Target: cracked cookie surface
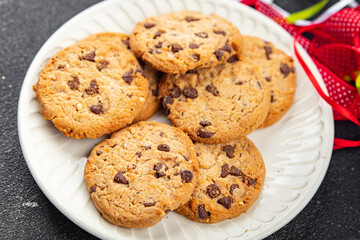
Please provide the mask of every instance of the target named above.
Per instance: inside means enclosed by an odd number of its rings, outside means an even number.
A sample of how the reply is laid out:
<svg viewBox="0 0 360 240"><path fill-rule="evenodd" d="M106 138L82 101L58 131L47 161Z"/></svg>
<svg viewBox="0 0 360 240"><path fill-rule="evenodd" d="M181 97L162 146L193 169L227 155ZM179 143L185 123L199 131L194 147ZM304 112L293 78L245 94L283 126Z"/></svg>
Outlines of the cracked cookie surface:
<svg viewBox="0 0 360 240"><path fill-rule="evenodd" d="M138 59L139 62L143 71L142 74L148 79L149 83L149 94L147 99L142 110L138 114L133 121L133 123L147 120L153 116L156 113L160 106L160 101L158 98L158 83L161 76L161 72L157 71L149 66L149 65L143 62L142 60ZM94 34L81 41L94 41L94 40L103 42L108 43L112 43L128 49L130 50L129 41L129 35L121 33L113 32L104 32L102 33Z"/></svg>
<svg viewBox="0 0 360 240"><path fill-rule="evenodd" d="M259 196L265 177L265 166L261 155L253 143L245 136L231 142L211 145L196 142L195 145L200 167L199 178L191 200L187 203L175 210L177 212L195 221L207 223L213 223L228 219L237 217L250 208Z"/></svg>
<svg viewBox="0 0 360 240"><path fill-rule="evenodd" d="M246 57L250 58L256 65L260 66L260 71L265 80L265 84L271 90L271 96L269 112L267 117L264 122L260 127L268 127L280 120L290 108L293 102L296 86L296 77L293 59L278 49L272 44L259 38L250 36L244 36L243 49L242 54Z"/></svg>
<svg viewBox="0 0 360 240"><path fill-rule="evenodd" d="M185 11L174 12L145 19L137 24L130 36L130 46L136 56L148 63L154 68L160 71L168 73L184 73L189 70L197 68L208 68L225 62L232 54L240 52L242 47L242 37L239 31L233 24L222 18L214 14L206 15L199 12Z"/></svg>
<svg viewBox="0 0 360 240"><path fill-rule="evenodd" d="M251 62L249 59L239 57L236 53L228 59L227 63L208 69L202 69L183 74L168 74L163 77L160 83L160 91L159 93L162 98L162 102L168 114L168 118L174 126L178 127L188 134L194 140L206 143L217 143L230 141L237 138L241 135L246 135L258 127L263 122L267 115L270 103L270 94L268 89L264 87L264 80L259 71Z"/></svg>
<svg viewBox="0 0 360 240"><path fill-rule="evenodd" d="M40 105L40 111L44 118L52 121L55 126L66 136L78 139L83 138L96 138L119 129L132 122L144 105L149 93L148 80L142 76L139 64L134 55L126 48L114 44L95 41L84 41L68 47L55 54L47 63L40 74L37 84L33 88Z"/></svg>
<svg viewBox="0 0 360 240"><path fill-rule="evenodd" d="M86 185L97 208L109 222L122 226L140 228L152 226L158 222L168 213L189 200L198 178L198 162L193 143L187 135L178 129L162 123L148 122L139 122L112 134L110 138L103 141L93 149L86 164L84 173Z"/></svg>

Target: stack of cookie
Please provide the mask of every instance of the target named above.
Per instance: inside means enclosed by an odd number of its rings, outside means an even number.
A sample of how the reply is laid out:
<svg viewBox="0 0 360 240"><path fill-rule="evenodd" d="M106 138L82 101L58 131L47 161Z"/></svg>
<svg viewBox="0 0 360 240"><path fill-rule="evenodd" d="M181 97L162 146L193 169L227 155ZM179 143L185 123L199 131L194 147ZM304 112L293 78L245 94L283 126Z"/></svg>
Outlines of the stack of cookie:
<svg viewBox="0 0 360 240"><path fill-rule="evenodd" d="M40 111L45 118L51 120L64 135L75 138L96 138L105 134L115 132L107 139L96 146L91 153L85 168L85 180L94 203L105 219L117 225L128 227L148 227L157 223L170 211L175 211L195 221L212 223L239 216L255 202L261 190L265 175L265 165L257 148L246 136L257 128L270 126L279 120L291 106L295 90L295 74L292 58L277 49L270 43L254 37L243 37L235 26L219 16L187 11L183 11L149 18L137 24L130 36L120 33L102 33L93 35L61 51L51 58L44 68L34 89L40 104ZM172 126L151 122L144 122L157 112L161 101Z"/></svg>

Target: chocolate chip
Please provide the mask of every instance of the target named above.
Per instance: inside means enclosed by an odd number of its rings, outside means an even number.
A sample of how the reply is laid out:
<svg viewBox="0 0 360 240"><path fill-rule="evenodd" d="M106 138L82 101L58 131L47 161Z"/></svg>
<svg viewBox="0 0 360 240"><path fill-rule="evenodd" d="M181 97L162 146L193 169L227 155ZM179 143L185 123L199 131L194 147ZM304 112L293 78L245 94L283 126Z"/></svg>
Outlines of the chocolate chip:
<svg viewBox="0 0 360 240"><path fill-rule="evenodd" d="M170 209L165 209L164 211L165 213L169 213L170 211Z"/></svg>
<svg viewBox="0 0 360 240"><path fill-rule="evenodd" d="M200 122L200 125L204 127L212 125L211 124L211 122L204 120Z"/></svg>
<svg viewBox="0 0 360 240"><path fill-rule="evenodd" d="M198 207L198 217L203 220L204 220L210 217L210 212L207 212L205 209L204 204L200 204Z"/></svg>
<svg viewBox="0 0 360 240"><path fill-rule="evenodd" d="M90 53L86 54L83 58L83 59L88 61L95 62L95 54L96 56L95 51L91 51Z"/></svg>
<svg viewBox="0 0 360 240"><path fill-rule="evenodd" d="M140 73L142 76L146 78L146 76L143 70L140 66L137 66L135 71L135 75L136 73Z"/></svg>
<svg viewBox="0 0 360 240"><path fill-rule="evenodd" d="M166 168L166 166L165 165L161 163L157 163L154 167L155 173L155 177L157 178L166 176L166 173L160 170L164 167Z"/></svg>
<svg viewBox="0 0 360 240"><path fill-rule="evenodd" d="M235 54L231 56L227 59L228 64L229 63L233 63L239 61L239 56L238 58L237 54Z"/></svg>
<svg viewBox="0 0 360 240"><path fill-rule="evenodd" d="M224 53L224 51L223 50L215 50L214 55L215 53L215 55L219 62L222 58Z"/></svg>
<svg viewBox="0 0 360 240"><path fill-rule="evenodd" d="M228 164L224 164L221 168L221 177L224 178L228 176L229 172L229 165Z"/></svg>
<svg viewBox="0 0 360 240"><path fill-rule="evenodd" d="M138 152L135 153L135 155L137 155L139 159L142 155L142 153L138 151Z"/></svg>
<svg viewBox="0 0 360 240"><path fill-rule="evenodd" d="M200 47L198 45L194 43L190 43L189 46L190 49L196 49Z"/></svg>
<svg viewBox="0 0 360 240"><path fill-rule="evenodd" d="M234 176L238 176L242 175L241 170L234 166L231 166L230 170L230 174Z"/></svg>
<svg viewBox="0 0 360 240"><path fill-rule="evenodd" d="M235 85L242 85L244 83L242 81L239 81L235 82Z"/></svg>
<svg viewBox="0 0 360 240"><path fill-rule="evenodd" d="M196 18L192 16L187 16L185 19L187 22L198 21L201 19L197 18Z"/></svg>
<svg viewBox="0 0 360 240"><path fill-rule="evenodd" d="M104 152L100 150L99 150L96 152L97 156L99 156Z"/></svg>
<svg viewBox="0 0 360 240"><path fill-rule="evenodd" d="M234 147L230 145L226 145L223 147L223 151L227 154L225 155L230 158L234 158Z"/></svg>
<svg viewBox="0 0 360 240"><path fill-rule="evenodd" d="M160 90L156 89L152 89L151 92L152 90L152 95L156 97L158 96L158 91Z"/></svg>
<svg viewBox="0 0 360 240"><path fill-rule="evenodd" d="M225 45L218 50L221 50L227 52L230 54L232 51L232 49L229 44L228 46L228 43L225 43Z"/></svg>
<svg viewBox="0 0 360 240"><path fill-rule="evenodd" d="M163 106L165 109L166 110L166 114L170 114L169 113L168 103L169 105L173 104L173 98L170 96L164 96L162 102Z"/></svg>
<svg viewBox="0 0 360 240"><path fill-rule="evenodd" d="M219 91L218 91L216 86L214 84L210 84L206 86L206 91L210 92L211 93L215 96L219 96Z"/></svg>
<svg viewBox="0 0 360 240"><path fill-rule="evenodd" d="M116 183L128 184L128 182L123 174L123 173L124 172L120 171L115 175L114 180Z"/></svg>
<svg viewBox="0 0 360 240"><path fill-rule="evenodd" d="M226 34L226 32L222 30L214 30L213 32L216 34L225 36Z"/></svg>
<svg viewBox="0 0 360 240"><path fill-rule="evenodd" d="M270 102L272 102L270 103L275 102L274 97L274 95L271 95Z"/></svg>
<svg viewBox="0 0 360 240"><path fill-rule="evenodd" d="M122 75L122 77L126 83L131 84L131 83L133 80L133 73L134 73L133 69L132 69L128 71Z"/></svg>
<svg viewBox="0 0 360 240"><path fill-rule="evenodd" d="M239 186L238 184L233 184L230 186L230 190L229 191L232 196L234 191L234 190L240 187Z"/></svg>
<svg viewBox="0 0 360 240"><path fill-rule="evenodd" d="M208 34L204 32L199 32L194 34L197 35L195 36L202 38L207 38L208 36Z"/></svg>
<svg viewBox="0 0 360 240"><path fill-rule="evenodd" d="M192 54L191 57L197 61L201 60L200 59L200 55L198 54Z"/></svg>
<svg viewBox="0 0 360 240"><path fill-rule="evenodd" d="M162 48L162 42L158 42L155 46L155 48Z"/></svg>
<svg viewBox="0 0 360 240"><path fill-rule="evenodd" d="M117 146L118 144L116 142L115 144L110 147L113 148Z"/></svg>
<svg viewBox="0 0 360 240"><path fill-rule="evenodd" d="M204 128L199 128L198 133L197 131L197 136L199 136L201 138L208 138L212 137L215 133L213 133L209 131Z"/></svg>
<svg viewBox="0 0 360 240"><path fill-rule="evenodd" d="M208 197L214 198L220 195L221 192L219 187L215 184L210 184L212 185L207 186L207 194L210 196Z"/></svg>
<svg viewBox="0 0 360 240"><path fill-rule="evenodd" d="M223 205L226 209L230 209L231 205L233 202L233 198L231 196L227 196L227 197L220 198L217 202L219 204Z"/></svg>
<svg viewBox="0 0 360 240"><path fill-rule="evenodd" d="M255 184L256 184L257 180L255 179L250 179L247 181L247 185L249 186Z"/></svg>
<svg viewBox="0 0 360 240"><path fill-rule="evenodd" d="M161 137L165 136L164 135L164 132L160 132L159 135Z"/></svg>
<svg viewBox="0 0 360 240"><path fill-rule="evenodd" d="M262 88L262 87L260 83L260 82L257 81L257 85L258 85L261 90Z"/></svg>
<svg viewBox="0 0 360 240"><path fill-rule="evenodd" d="M189 159L189 157L185 155L183 155L184 158L187 162Z"/></svg>
<svg viewBox="0 0 360 240"><path fill-rule="evenodd" d="M194 99L198 97L198 93L196 89L191 87L188 87L184 89L183 92L183 93L187 98Z"/></svg>
<svg viewBox="0 0 360 240"><path fill-rule="evenodd" d="M79 89L80 81L78 77L79 76L72 76L72 80L69 80L68 83L67 83L71 90L77 90Z"/></svg>
<svg viewBox="0 0 360 240"><path fill-rule="evenodd" d="M94 105L90 107L90 109L93 113L98 114L99 114L103 112L103 107L101 103L97 104L99 105Z"/></svg>
<svg viewBox="0 0 360 240"><path fill-rule="evenodd" d="M290 67L286 64L282 63L280 67L280 69L281 73L285 76L283 77L286 78L290 72L291 71Z"/></svg>
<svg viewBox="0 0 360 240"><path fill-rule="evenodd" d="M295 67L292 67L291 70L292 73L295 73L296 71Z"/></svg>
<svg viewBox="0 0 360 240"><path fill-rule="evenodd" d="M97 66L97 69L100 71L104 69L105 67L106 69L109 64L109 61L105 60L107 59L103 59L101 60L100 60Z"/></svg>
<svg viewBox="0 0 360 240"><path fill-rule="evenodd" d="M171 46L171 51L174 53L176 53L184 49L183 48L180 44L175 44L177 43L169 45Z"/></svg>
<svg viewBox="0 0 360 240"><path fill-rule="evenodd" d="M153 202L146 202L148 203L144 203L145 208L146 207L150 207L155 205L155 203Z"/></svg>
<svg viewBox="0 0 360 240"><path fill-rule="evenodd" d="M162 30L159 31L155 32L154 37L152 38L157 39L155 38L159 37L164 33L166 32Z"/></svg>
<svg viewBox="0 0 360 240"><path fill-rule="evenodd" d="M181 91L179 87L175 86L171 91L170 96L173 98L179 98L181 94Z"/></svg>
<svg viewBox="0 0 360 240"><path fill-rule="evenodd" d="M97 83L97 81L96 80L92 80L90 83L90 84L89 88L85 89L85 92L89 95L91 95L99 93L99 89Z"/></svg>
<svg viewBox="0 0 360 240"><path fill-rule="evenodd" d="M143 26L147 29L149 29L155 26L155 24L153 23L144 23L144 25Z"/></svg>
<svg viewBox="0 0 360 240"><path fill-rule="evenodd" d="M141 146L142 149L147 150L151 149L151 146L149 145L147 146Z"/></svg>
<svg viewBox="0 0 360 240"><path fill-rule="evenodd" d="M59 65L57 69L61 70L64 69L65 69L65 65Z"/></svg>
<svg viewBox="0 0 360 240"><path fill-rule="evenodd" d="M192 181L193 177L193 173L191 171L187 170L181 172L181 176L182 180L184 180L185 183L188 183Z"/></svg>
<svg viewBox="0 0 360 240"><path fill-rule="evenodd" d="M96 192L96 190L97 186L95 185L91 187L90 188L90 193Z"/></svg>
<svg viewBox="0 0 360 240"><path fill-rule="evenodd" d="M265 80L268 82L272 81L271 80L271 76L267 76L266 78L265 76Z"/></svg>
<svg viewBox="0 0 360 240"><path fill-rule="evenodd" d="M264 46L265 54L266 54L266 58L269 60L271 60L270 55L272 52L272 48L269 46Z"/></svg>
<svg viewBox="0 0 360 240"><path fill-rule="evenodd" d="M158 145L157 149L161 151L170 152L170 147L166 144L160 144L162 145Z"/></svg>
<svg viewBox="0 0 360 240"><path fill-rule="evenodd" d="M129 39L123 39L122 41L125 46L127 46L128 49L130 49Z"/></svg>
<svg viewBox="0 0 360 240"><path fill-rule="evenodd" d="M148 51L150 54L153 54L153 51L155 50L151 49Z"/></svg>

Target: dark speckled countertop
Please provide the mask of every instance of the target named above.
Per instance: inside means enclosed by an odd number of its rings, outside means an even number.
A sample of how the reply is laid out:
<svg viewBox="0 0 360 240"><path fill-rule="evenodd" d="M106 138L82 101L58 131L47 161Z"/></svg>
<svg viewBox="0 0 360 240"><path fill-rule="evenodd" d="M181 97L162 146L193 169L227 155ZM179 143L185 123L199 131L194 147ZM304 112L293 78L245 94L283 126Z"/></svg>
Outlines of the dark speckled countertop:
<svg viewBox="0 0 360 240"><path fill-rule="evenodd" d="M72 17L84 9L98 2L98 0L64 0L60 1L46 0L0 0L0 104L0 126L1 132L0 139L0 192L0 239L97 239L73 223L54 207L41 191L31 175L23 157L19 142L17 128L17 106L21 86L29 65L39 49L55 30ZM333 153L329 168L324 180L315 196L302 212L283 228L267 238L270 239L360 239L360 148L338 150ZM335 136L351 139L360 139L360 128L349 122L344 121L335 123ZM277 1L286 4L300 4L307 1Z"/></svg>

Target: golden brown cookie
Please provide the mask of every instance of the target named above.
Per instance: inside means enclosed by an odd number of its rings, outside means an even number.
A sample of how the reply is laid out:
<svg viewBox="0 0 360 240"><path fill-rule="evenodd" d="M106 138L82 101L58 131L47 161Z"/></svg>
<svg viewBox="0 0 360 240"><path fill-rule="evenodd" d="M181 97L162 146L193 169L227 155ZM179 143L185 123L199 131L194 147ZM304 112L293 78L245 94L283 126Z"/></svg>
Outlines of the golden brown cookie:
<svg viewBox="0 0 360 240"><path fill-rule="evenodd" d="M185 11L181 11L161 15L154 17L148 18L137 24L130 36L130 46L137 57L142 59L156 69L163 72L170 73L184 73L189 70L197 68L208 68L225 62L233 54L241 51L242 45L242 37L239 31L233 24L222 18L214 14L206 15L199 12Z"/></svg>
<svg viewBox="0 0 360 240"><path fill-rule="evenodd" d="M259 152L253 143L247 137L243 137L231 142L211 145L200 143L195 143L195 146L200 166L199 178L194 192L190 201L177 209L177 212L195 221L207 223L213 223L228 219L237 217L250 208L259 196L265 177L265 165Z"/></svg>
<svg viewBox="0 0 360 240"><path fill-rule="evenodd" d="M293 103L296 85L296 77L294 65L292 57L288 56L283 52L276 48L271 43L256 37L246 36L244 39L243 55L251 59L254 64L258 65L261 73L266 81L266 85L271 91L271 101L268 115L264 122L260 127L266 127L272 125L282 118L289 109Z"/></svg>
<svg viewBox="0 0 360 240"><path fill-rule="evenodd" d="M206 143L213 143L226 142L248 134L262 124L267 115L270 103L270 95L269 91L265 86L264 80L257 67L255 67L249 59L241 58L235 54L228 59L228 63L224 64L208 69L202 69L184 74L173 74L165 75L160 84L160 96L163 97L163 104L167 111L169 119L174 126L178 127L188 134L194 140Z"/></svg>
<svg viewBox="0 0 360 240"><path fill-rule="evenodd" d="M194 146L189 137L180 130L162 123L148 122L141 122L120 130L99 144L92 150L85 167L85 182L95 205L105 219L114 224L126 227L142 228L151 226L157 223L170 211L175 209L189 200L197 182L199 169Z"/></svg>
<svg viewBox="0 0 360 240"><path fill-rule="evenodd" d="M143 75L148 79L149 83L149 91L150 89L149 95L142 110L139 113L133 121L134 123L147 120L153 116L158 110L160 105L160 101L158 98L158 84L160 77L161 73L152 68L143 62L139 59L140 64L143 70ZM129 35L121 33L109 32L103 32L96 34L92 35L82 40L83 41L94 41L94 40L103 42L108 43L112 43L128 49L131 51L129 45Z"/></svg>
<svg viewBox="0 0 360 240"><path fill-rule="evenodd" d="M142 76L142 71L134 55L125 48L109 43L104 43L96 41L85 41L68 47L60 51L51 58L43 69L36 84L33 88L40 105L40 111L44 118L52 121L55 126L66 136L78 139L83 138L96 138L119 129L132 122L135 117L143 107L148 96L149 88L147 79Z"/></svg>

